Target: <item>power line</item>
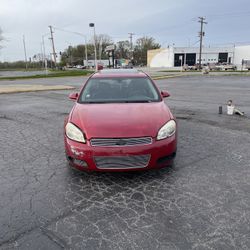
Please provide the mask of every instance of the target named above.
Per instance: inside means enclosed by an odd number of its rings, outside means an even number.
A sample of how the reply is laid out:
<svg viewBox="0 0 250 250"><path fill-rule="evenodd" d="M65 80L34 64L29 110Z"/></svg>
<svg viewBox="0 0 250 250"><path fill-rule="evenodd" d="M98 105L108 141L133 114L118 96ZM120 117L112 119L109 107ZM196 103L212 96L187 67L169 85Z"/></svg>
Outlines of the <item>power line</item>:
<svg viewBox="0 0 250 250"><path fill-rule="evenodd" d="M84 37L85 37L87 36L79 32L66 30L61 28L55 27L53 27L54 29L59 30L64 32L78 35Z"/></svg>
<svg viewBox="0 0 250 250"><path fill-rule="evenodd" d="M191 44L191 46L193 46L200 42L200 40L197 41Z"/></svg>

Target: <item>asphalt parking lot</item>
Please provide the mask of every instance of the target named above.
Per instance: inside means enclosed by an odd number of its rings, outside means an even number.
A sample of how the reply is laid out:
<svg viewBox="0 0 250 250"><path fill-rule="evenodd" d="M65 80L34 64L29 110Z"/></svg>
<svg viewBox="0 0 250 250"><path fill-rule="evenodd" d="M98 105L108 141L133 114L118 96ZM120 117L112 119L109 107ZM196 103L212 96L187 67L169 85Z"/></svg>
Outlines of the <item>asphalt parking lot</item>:
<svg viewBox="0 0 250 250"><path fill-rule="evenodd" d="M160 88L169 90L171 97L165 100L178 119L179 133L178 151L175 163L172 167L154 171L130 173L89 173L74 171L69 168L64 155L63 134L63 120L74 104L66 98L70 91L49 91L0 95L0 172L0 249L165 249L250 249L250 107L250 78L237 76L189 76L156 81ZM231 98L241 110L245 111L248 117L218 115L218 106L222 104L225 113L225 102ZM76 77L65 79L48 79L56 84L74 85L78 89L84 79ZM36 79L39 83L44 80Z"/></svg>

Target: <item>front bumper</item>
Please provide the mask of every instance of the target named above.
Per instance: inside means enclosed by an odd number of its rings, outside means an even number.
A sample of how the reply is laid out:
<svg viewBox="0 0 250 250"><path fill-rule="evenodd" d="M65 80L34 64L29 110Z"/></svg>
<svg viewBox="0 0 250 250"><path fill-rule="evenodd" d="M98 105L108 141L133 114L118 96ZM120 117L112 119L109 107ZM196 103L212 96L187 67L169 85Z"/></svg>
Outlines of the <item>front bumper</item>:
<svg viewBox="0 0 250 250"><path fill-rule="evenodd" d="M152 144L147 145L127 146L103 147L91 146L88 140L86 144L76 142L71 140L65 136L65 150L67 158L69 161L70 165L80 170L105 171L120 171L143 170L156 168L160 168L171 164L176 153L177 143L176 134L168 138L163 140L157 141L154 138ZM148 160L144 167L130 167L118 167L109 168L101 167L97 166L97 159L102 158L109 158L130 157L134 159L137 157L141 157L148 156Z"/></svg>

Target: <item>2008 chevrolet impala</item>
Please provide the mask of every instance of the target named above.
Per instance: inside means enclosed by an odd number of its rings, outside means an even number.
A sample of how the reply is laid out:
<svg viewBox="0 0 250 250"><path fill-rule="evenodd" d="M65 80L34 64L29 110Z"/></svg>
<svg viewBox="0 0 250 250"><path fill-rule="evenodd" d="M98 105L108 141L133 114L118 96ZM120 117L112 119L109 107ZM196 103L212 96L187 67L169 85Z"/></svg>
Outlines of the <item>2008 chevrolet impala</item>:
<svg viewBox="0 0 250 250"><path fill-rule="evenodd" d="M145 73L134 70L103 70L90 76L79 93L70 94L69 98L76 101L69 115L65 120L65 136L64 136L66 156L71 166L81 170L109 171L145 170L171 165L176 154L177 142L176 120L162 99L170 95L165 91L160 92L151 78Z"/></svg>

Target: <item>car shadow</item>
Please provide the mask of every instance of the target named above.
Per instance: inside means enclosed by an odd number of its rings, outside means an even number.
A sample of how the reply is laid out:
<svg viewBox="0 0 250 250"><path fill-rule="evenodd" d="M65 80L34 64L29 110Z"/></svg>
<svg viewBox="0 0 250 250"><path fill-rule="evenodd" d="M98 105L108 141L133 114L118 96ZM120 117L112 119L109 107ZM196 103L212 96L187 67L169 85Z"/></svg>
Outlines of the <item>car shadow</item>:
<svg viewBox="0 0 250 250"><path fill-rule="evenodd" d="M113 183L117 183L121 184L123 182L131 181L133 182L139 180L150 181L160 179L167 179L173 175L177 170L174 163L172 165L157 169L153 169L137 171L114 172L105 172L85 171L81 171L70 167L68 173L71 178L80 178L82 182L83 181L88 181L91 179L95 179L101 182L103 181L104 182L108 180L112 180Z"/></svg>

